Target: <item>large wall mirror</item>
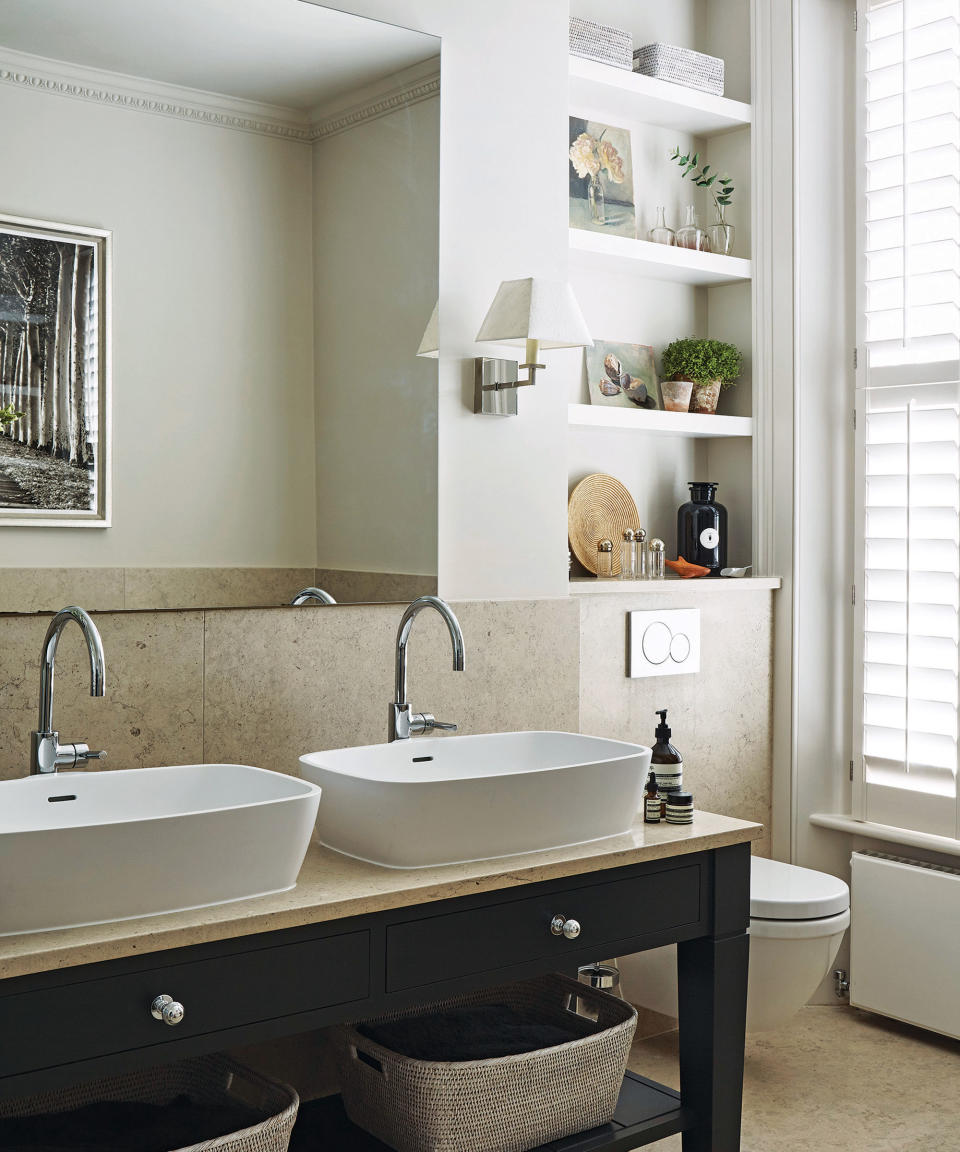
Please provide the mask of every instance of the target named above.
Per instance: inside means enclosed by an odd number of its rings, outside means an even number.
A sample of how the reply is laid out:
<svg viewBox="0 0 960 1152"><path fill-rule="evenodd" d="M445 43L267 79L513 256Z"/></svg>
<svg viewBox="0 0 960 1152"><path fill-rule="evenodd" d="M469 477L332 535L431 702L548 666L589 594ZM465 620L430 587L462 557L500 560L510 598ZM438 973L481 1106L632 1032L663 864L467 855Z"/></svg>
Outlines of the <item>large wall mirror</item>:
<svg viewBox="0 0 960 1152"><path fill-rule="evenodd" d="M440 40L298 0L0 0L0 153L5 157L0 217L0 611L48 611L74 600L99 610L287 604L302 587L320 585L339 603L407 600L436 588L437 361L418 352L438 296ZM100 491L109 483L109 527L95 515L64 526L61 515L107 461ZM107 239L93 258L82 229Z"/></svg>

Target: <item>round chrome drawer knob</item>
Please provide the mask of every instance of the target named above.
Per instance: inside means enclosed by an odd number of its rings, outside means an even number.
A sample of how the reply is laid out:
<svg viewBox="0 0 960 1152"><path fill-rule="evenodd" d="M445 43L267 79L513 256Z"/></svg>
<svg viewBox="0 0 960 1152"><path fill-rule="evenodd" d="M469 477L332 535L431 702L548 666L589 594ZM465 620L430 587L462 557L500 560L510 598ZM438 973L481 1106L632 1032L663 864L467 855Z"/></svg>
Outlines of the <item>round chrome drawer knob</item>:
<svg viewBox="0 0 960 1152"><path fill-rule="evenodd" d="M561 935L570 940L577 938L581 931L581 926L578 921L571 919L567 919L564 915L558 914L552 918L550 925L551 933L556 936Z"/></svg>
<svg viewBox="0 0 960 1152"><path fill-rule="evenodd" d="M170 1026L175 1026L181 1023L185 1014L184 1006L166 994L161 994L152 1001L150 1010L153 1017Z"/></svg>

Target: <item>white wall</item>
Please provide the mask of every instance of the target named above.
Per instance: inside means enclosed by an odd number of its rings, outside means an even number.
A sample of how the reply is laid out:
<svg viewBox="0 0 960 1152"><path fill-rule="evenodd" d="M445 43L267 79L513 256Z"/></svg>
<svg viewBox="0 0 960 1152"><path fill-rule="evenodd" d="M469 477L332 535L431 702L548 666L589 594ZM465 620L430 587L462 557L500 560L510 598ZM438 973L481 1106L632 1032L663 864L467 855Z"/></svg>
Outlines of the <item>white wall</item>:
<svg viewBox="0 0 960 1152"><path fill-rule="evenodd" d="M113 360L114 526L109 529L3 528L2 566L314 565L315 540L311 283L310 230L310 153L307 145L5 85L0 86L0 152L4 157L2 209L11 214L113 229Z"/></svg>
<svg viewBox="0 0 960 1152"><path fill-rule="evenodd" d="M567 7L552 0L367 0L345 0L333 6L442 37L441 184L440 244L441 356L439 369L438 566L440 595L460 599L560 596L566 594L566 396L549 367L536 387L520 392L518 418L479 417L473 414L473 356L492 351L475 345L475 336L501 280L532 275L563 277L566 269Z"/></svg>
<svg viewBox="0 0 960 1152"><path fill-rule="evenodd" d="M440 99L431 98L319 141L313 146L314 202L313 222L316 384L317 565L324 568L436 575L437 566L437 361L414 355L437 299Z"/></svg>

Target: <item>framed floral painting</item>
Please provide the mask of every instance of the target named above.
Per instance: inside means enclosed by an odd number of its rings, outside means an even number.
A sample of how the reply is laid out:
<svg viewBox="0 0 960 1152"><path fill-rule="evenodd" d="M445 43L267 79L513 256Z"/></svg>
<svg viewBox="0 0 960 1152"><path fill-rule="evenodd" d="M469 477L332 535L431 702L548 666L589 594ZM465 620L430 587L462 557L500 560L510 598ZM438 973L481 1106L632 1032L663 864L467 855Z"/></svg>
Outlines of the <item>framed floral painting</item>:
<svg viewBox="0 0 960 1152"><path fill-rule="evenodd" d="M634 197L630 130L570 116L569 127L570 227L635 238L636 233L636 215Z"/></svg>

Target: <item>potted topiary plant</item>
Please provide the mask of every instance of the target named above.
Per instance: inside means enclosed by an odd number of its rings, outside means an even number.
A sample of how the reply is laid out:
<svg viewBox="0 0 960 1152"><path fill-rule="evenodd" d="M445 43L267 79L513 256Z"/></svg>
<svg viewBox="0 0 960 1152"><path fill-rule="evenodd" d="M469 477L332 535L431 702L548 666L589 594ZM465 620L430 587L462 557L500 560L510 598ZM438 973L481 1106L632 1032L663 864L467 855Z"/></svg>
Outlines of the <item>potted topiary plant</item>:
<svg viewBox="0 0 960 1152"><path fill-rule="evenodd" d="M692 390L688 411L701 414L715 414L721 390L731 386L741 373L742 362L741 353L734 345L716 340L690 337L674 341L665 348L662 355L664 386L671 381L691 382ZM666 389L664 395L666 407Z"/></svg>

